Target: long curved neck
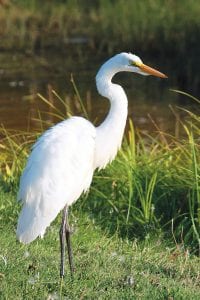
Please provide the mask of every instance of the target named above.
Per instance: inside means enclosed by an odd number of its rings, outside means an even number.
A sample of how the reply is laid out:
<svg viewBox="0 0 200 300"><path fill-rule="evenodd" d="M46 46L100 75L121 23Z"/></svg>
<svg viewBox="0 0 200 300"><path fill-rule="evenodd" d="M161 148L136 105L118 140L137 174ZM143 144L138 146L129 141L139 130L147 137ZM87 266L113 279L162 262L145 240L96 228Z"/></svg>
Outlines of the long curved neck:
<svg viewBox="0 0 200 300"><path fill-rule="evenodd" d="M121 145L127 117L128 107L127 109L128 103L127 98L125 93L121 86L118 85L111 82L112 78L119 70L116 70L110 67L109 61L102 66L97 75L96 78L97 89L100 94L110 100L110 108L109 112L107 116L101 125L96 128L96 142L95 163L94 167L99 169L104 168L107 164L113 160L117 153L117 152Z"/></svg>

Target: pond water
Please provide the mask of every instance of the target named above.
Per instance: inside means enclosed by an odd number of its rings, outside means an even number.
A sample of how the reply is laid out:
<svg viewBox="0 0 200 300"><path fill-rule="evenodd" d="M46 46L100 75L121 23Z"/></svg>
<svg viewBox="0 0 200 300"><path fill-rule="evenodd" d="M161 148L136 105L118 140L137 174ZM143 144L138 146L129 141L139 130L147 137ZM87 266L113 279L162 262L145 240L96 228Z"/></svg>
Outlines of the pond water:
<svg viewBox="0 0 200 300"><path fill-rule="evenodd" d="M100 65L109 57L105 56L99 57L92 55L82 54L71 57L70 52L63 54L48 53L38 56L34 56L28 53L24 54L20 53L0 53L0 119L5 128L11 129L30 130L37 129L39 125L38 119L38 110L48 110L36 94L39 93L48 98L48 90L53 89L64 99L71 99L71 102L76 101L74 95L75 93L70 78L72 73L82 99L89 111L90 119L97 124L104 118L109 108L109 102L97 94L95 83L95 76ZM122 85L126 92L129 100L129 115L133 120L135 125L140 129L148 132L155 131L157 126L162 130L173 134L177 129L175 116L170 108L171 105L176 111L177 115L185 115L182 111L176 108L176 106L186 107L192 110L196 109L195 104L190 100L169 90L172 88L178 88L174 79L170 77L170 69L163 64L158 59L157 63L150 60L145 62L165 73L169 76L169 79L159 79L151 76L147 77L128 73L120 73L115 76L114 81ZM79 113L76 109L74 104L75 113ZM59 121L55 118L54 122Z"/></svg>

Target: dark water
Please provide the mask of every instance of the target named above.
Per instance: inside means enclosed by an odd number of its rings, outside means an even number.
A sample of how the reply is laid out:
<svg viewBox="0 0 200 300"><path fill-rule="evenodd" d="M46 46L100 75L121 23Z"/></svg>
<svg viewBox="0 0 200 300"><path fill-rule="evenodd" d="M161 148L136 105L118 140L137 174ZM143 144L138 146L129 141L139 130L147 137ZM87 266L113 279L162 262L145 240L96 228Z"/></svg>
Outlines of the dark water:
<svg viewBox="0 0 200 300"><path fill-rule="evenodd" d="M85 54L77 55L74 57L67 53L65 55L52 53L44 55L36 56L25 54L0 53L0 121L7 129L19 129L24 130L38 128L39 122L35 120L38 116L38 110L44 110L48 111L48 107L44 105L37 95L39 93L48 98L49 97L48 86L50 85L49 89L53 88L63 99L71 99L73 109L78 113L75 103L74 90L69 78L72 73L82 98L89 111L90 119L98 124L104 118L109 108L109 102L98 95L96 89L94 77L100 65L108 58ZM129 100L129 115L133 120L136 126L140 129L148 132L155 131L157 126L162 130L169 132L173 134L177 129L175 116L170 108L176 109L176 114L185 118L184 113L175 106L185 107L195 111L196 110L195 103L188 99L182 96L181 97L169 90L172 88L178 88L173 75L167 74L170 77L167 80L127 73L121 73L116 75L114 81L122 85L126 92ZM162 72L170 72L168 68L160 63L149 60L147 63L157 68ZM58 105L60 109L64 109L60 106L55 99L55 105ZM56 118L52 121L57 122Z"/></svg>

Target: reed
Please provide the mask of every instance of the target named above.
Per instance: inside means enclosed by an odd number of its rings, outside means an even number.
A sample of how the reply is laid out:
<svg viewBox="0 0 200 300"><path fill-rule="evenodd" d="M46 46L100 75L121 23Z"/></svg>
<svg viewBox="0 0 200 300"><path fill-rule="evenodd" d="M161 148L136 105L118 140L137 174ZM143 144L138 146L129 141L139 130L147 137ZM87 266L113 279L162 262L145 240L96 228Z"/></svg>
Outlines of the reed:
<svg viewBox="0 0 200 300"><path fill-rule="evenodd" d="M121 0L112 1L108 0L91 1L89 3L82 1L58 1L44 2L42 6L39 0L31 1L25 1L21 0L16 2L7 1L8 5L2 6L0 12L1 34L1 39L5 41L0 47L7 47L24 48L31 48L55 46L59 42L60 49L66 43L70 42L70 38L78 37L85 37L92 49L98 45L98 51L106 49L111 52L127 47L131 49L133 44L135 50L150 51L162 51L165 53L166 48L173 53L176 51L182 53L189 50L192 51L191 44L198 41L199 31L199 24L198 19L200 12L200 6L198 1L192 0L178 2L168 1L147 0L136 1L128 0L125 2Z"/></svg>
<svg viewBox="0 0 200 300"><path fill-rule="evenodd" d="M1 41L0 50L5 51L21 51L30 54L43 55L45 51L55 51L65 55L69 48L74 57L78 56L83 58L86 54L104 56L111 55L117 52L126 51L131 51L135 53L140 53L146 60L151 59L152 64L156 64L155 58L159 57L160 62L166 65L166 73L171 73L170 78L176 82L180 89L184 89L186 85L192 89L194 93L198 93L200 84L199 73L200 56L199 58L200 24L198 21L200 13L200 5L198 1L194 0L173 1L149 0L134 1L128 0L125 2L122 0L71 1L44 1L42 6L40 0L30 1L15 1L4 0L8 5L0 5L0 37Z"/></svg>

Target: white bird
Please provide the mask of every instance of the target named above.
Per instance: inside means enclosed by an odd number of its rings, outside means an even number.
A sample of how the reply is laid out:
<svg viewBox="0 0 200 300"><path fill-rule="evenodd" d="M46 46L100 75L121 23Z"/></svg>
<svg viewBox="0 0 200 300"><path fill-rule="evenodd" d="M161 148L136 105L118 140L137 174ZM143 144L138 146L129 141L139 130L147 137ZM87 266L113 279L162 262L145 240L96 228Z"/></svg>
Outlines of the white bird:
<svg viewBox="0 0 200 300"><path fill-rule="evenodd" d="M81 194L89 189L95 169L102 169L115 158L117 152L121 145L127 117L127 98L123 88L119 85L112 83L112 79L115 74L122 71L133 72L145 75L152 75L163 78L168 77L154 69L149 67L143 63L139 57L130 53L121 53L112 57L102 65L96 76L96 82L98 93L110 100L110 109L108 114L102 124L96 127L87 120L81 117L72 117L59 123L48 130L37 140L33 147L25 168L20 180L20 185L17 199L22 201L23 205L21 213L19 217L17 229L17 236L20 242L27 244L33 241L39 236L43 236L47 228L56 217L61 210L63 210L62 222L60 231L61 259L60 276L64 277L64 266L65 238L67 243L69 262L71 274L74 270L70 240L70 230L68 222L68 208L79 198Z"/></svg>

